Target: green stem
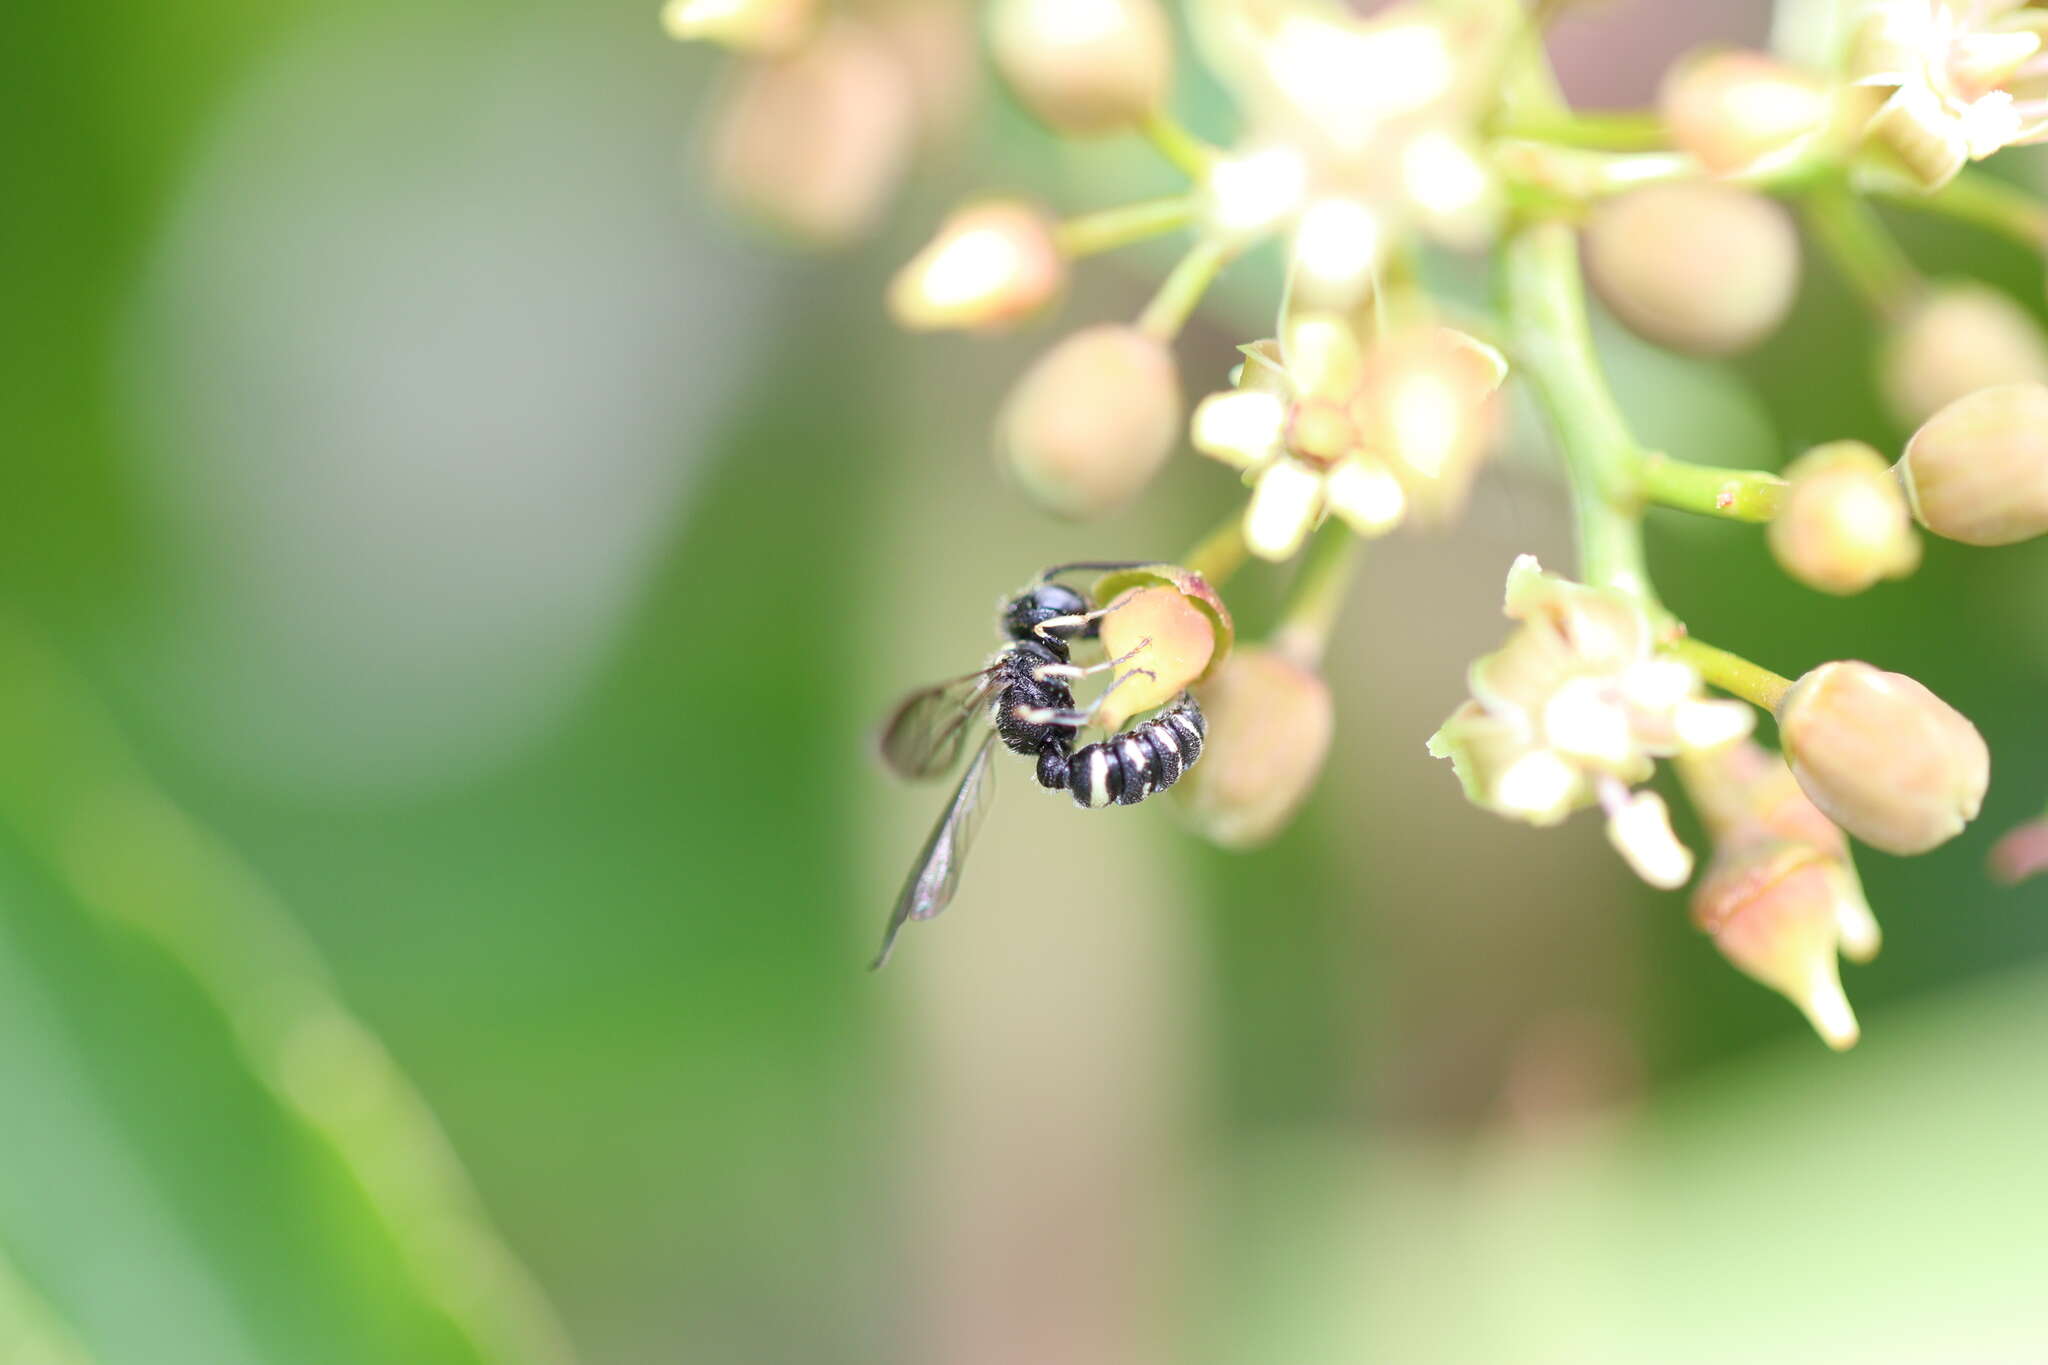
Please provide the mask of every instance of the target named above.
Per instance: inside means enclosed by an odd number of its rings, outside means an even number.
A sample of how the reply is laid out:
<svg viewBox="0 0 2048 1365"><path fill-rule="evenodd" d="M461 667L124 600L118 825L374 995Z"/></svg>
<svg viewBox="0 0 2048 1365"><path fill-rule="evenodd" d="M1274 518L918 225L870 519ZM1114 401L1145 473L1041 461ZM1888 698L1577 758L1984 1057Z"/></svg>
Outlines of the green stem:
<svg viewBox="0 0 2048 1365"><path fill-rule="evenodd" d="M1199 240L1173 268L1137 320L1137 329L1162 342L1171 342L1180 332L1189 317L1231 256L1229 246L1219 238L1209 237Z"/></svg>
<svg viewBox="0 0 2048 1365"><path fill-rule="evenodd" d="M1910 261L1869 206L1839 182L1810 191L1804 202L1805 215L1816 239L1829 253L1843 275L1880 318L1893 321L1901 316L1920 287L1918 277Z"/></svg>
<svg viewBox="0 0 2048 1365"><path fill-rule="evenodd" d="M1778 475L1764 471L1721 468L1680 461L1660 452L1646 455L1641 464L1641 491L1650 501L1682 510L1747 522L1768 522L1777 514L1787 484Z"/></svg>
<svg viewBox="0 0 2048 1365"><path fill-rule="evenodd" d="M1061 253L1071 259L1113 250L1187 227L1194 219L1197 204L1191 195L1149 200L1071 218L1059 224L1055 231L1055 242Z"/></svg>
<svg viewBox="0 0 2048 1365"><path fill-rule="evenodd" d="M1179 561L1182 566L1199 573L1213 586L1219 587L1228 581L1247 560L1249 552L1244 536L1242 510L1235 510Z"/></svg>
<svg viewBox="0 0 2048 1365"><path fill-rule="evenodd" d="M1161 110L1155 110L1138 123L1138 130L1162 157L1190 178L1199 182L1205 179L1217 154L1215 149L1196 137L1170 115Z"/></svg>
<svg viewBox="0 0 2048 1365"><path fill-rule="evenodd" d="M1527 114L1502 121L1494 130L1497 136L1541 142L1564 147L1613 152L1656 151L1672 145L1664 125L1653 111L1567 111Z"/></svg>
<svg viewBox="0 0 2048 1365"><path fill-rule="evenodd" d="M1363 540L1344 525L1333 521L1314 541L1291 592L1280 624L1271 637L1271 647L1307 669L1319 666L1350 589L1363 548Z"/></svg>
<svg viewBox="0 0 2048 1365"><path fill-rule="evenodd" d="M1668 654L1693 666L1707 683L1774 713L1793 681L1734 654L1689 637L1682 637L1665 647Z"/></svg>
<svg viewBox="0 0 2048 1365"><path fill-rule="evenodd" d="M1547 222L1526 226L1509 239L1503 251L1504 304L1517 371L1528 381L1548 421L1566 467L1576 519L1581 578L1591 585L1615 588L1654 602L1643 547L1641 517L1643 495L1639 452L1607 384L1592 343L1585 308L1574 233L1566 223Z"/></svg>
<svg viewBox="0 0 2048 1365"><path fill-rule="evenodd" d="M1985 228L2037 251L2048 243L2048 205L2027 190L1982 171L1965 171L1932 195L1889 185L1880 190L1893 202Z"/></svg>

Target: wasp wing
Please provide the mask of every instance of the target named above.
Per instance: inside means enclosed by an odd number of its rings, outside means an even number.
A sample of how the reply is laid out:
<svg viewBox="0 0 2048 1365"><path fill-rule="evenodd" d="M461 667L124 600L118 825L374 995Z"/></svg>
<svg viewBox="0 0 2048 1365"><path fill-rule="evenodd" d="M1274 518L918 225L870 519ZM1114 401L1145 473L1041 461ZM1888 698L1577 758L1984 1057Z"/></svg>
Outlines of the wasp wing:
<svg viewBox="0 0 2048 1365"><path fill-rule="evenodd" d="M878 970L887 962L899 932L907 921L933 918L950 904L958 890L966 854L981 824L992 794L993 755L996 737L992 732L980 745L914 865L887 923L882 945L869 970Z"/></svg>
<svg viewBox="0 0 2048 1365"><path fill-rule="evenodd" d="M914 780L928 779L949 770L958 757L970 728L969 723L983 709L995 680L994 669L985 669L913 693L901 702L884 725L880 745L883 762L899 776Z"/></svg>

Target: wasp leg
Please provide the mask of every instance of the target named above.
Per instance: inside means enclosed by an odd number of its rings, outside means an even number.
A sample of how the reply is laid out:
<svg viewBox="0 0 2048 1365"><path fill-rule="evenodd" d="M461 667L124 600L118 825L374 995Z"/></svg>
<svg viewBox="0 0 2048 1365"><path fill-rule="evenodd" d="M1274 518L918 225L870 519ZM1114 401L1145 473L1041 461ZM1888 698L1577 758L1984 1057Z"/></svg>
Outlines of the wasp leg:
<svg viewBox="0 0 2048 1365"><path fill-rule="evenodd" d="M1080 666L1069 664L1045 664L1032 670L1035 680L1044 681L1050 678L1077 680L1114 668L1128 661L1152 644L1150 637L1144 637L1133 648L1117 658L1105 660L1089 666Z"/></svg>
<svg viewBox="0 0 2048 1365"><path fill-rule="evenodd" d="M1128 589L1106 605L1086 613L1053 617L1038 623L1033 628L1035 633L1042 638L1052 638L1053 628L1070 629L1078 634L1085 628L1121 607L1135 593L1136 589Z"/></svg>
<svg viewBox="0 0 2048 1365"><path fill-rule="evenodd" d="M1078 728L1092 723L1110 694L1127 679L1142 675L1157 681L1156 675L1151 669L1136 668L1119 675L1086 709L1067 709L1020 705L1014 708L1013 714L1026 725L1046 725L1053 724Z"/></svg>

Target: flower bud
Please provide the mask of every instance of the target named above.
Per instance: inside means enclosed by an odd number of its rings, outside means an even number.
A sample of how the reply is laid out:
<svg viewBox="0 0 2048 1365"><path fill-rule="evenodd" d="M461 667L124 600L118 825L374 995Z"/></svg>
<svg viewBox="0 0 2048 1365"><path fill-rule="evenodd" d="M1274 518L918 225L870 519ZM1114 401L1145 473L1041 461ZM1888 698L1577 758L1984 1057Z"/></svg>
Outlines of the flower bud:
<svg viewBox="0 0 2048 1365"><path fill-rule="evenodd" d="M1334 729L1334 710L1330 691L1318 673L1273 648L1251 647L1234 651L1198 691L1208 725L1203 757L1177 787L1185 810L1205 837L1227 848L1246 849L1269 841L1286 825L1313 787L1327 755Z"/></svg>
<svg viewBox="0 0 2048 1365"><path fill-rule="evenodd" d="M1677 147L1692 154L1711 175L1730 175L1771 166L1796 154L1830 118L1831 92L1826 81L1751 50L1721 50L1697 53L1672 66L1663 81L1659 98L1660 113Z"/></svg>
<svg viewBox="0 0 2048 1365"><path fill-rule="evenodd" d="M1038 310L1058 292L1065 280L1066 266L1054 238L1054 223L1031 205L1013 201L992 201L966 206L949 216L932 240L894 277L887 296L891 313L899 324L910 330L991 329L1016 321Z"/></svg>
<svg viewBox="0 0 2048 1365"><path fill-rule="evenodd" d="M1182 427L1183 403L1173 357L1163 343L1130 326L1103 324L1071 334L1038 359L1013 388L996 420L997 448L1026 491L1048 509L1073 518L1100 516L1123 505L1149 482L1172 451Z"/></svg>
<svg viewBox="0 0 2048 1365"><path fill-rule="evenodd" d="M1798 1005L1828 1046L1840 1051L1853 1045L1859 1037L1858 1025L1840 982L1837 953L1843 899L1861 903L1861 894L1843 865L1811 848L1794 844L1766 843L1733 847L1720 853L1693 896L1694 919L1735 967Z"/></svg>
<svg viewBox="0 0 2048 1365"><path fill-rule="evenodd" d="M1216 637L1211 618L1175 587L1160 585L1134 590L1102 618L1099 637L1107 658L1127 660L1118 667L1097 719L1105 730L1120 731L1134 715L1168 704L1208 669L1215 652Z"/></svg>
<svg viewBox="0 0 2048 1365"><path fill-rule="evenodd" d="M988 19L990 52L997 69L1019 99L1036 117L1059 132L1086 136L1122 131L1158 109L1165 99L1172 71L1173 41L1170 24L1157 0L996 0Z"/></svg>
<svg viewBox="0 0 2048 1365"><path fill-rule="evenodd" d="M1920 561L1920 546L1903 489L1884 458L1866 444L1846 440L1815 448L1795 460L1785 471L1788 483L1781 508L1767 530L1773 556L1787 573L1814 589L1842 595L1861 592L1883 578L1899 578L1911 573Z"/></svg>
<svg viewBox="0 0 2048 1365"><path fill-rule="evenodd" d="M661 12L662 25L671 37L681 41L705 40L740 51L757 54L788 52L809 32L815 11L814 0L668 0Z"/></svg>
<svg viewBox="0 0 2048 1365"><path fill-rule="evenodd" d="M2048 384L2022 383L1984 389L1954 401L1929 418L1910 439L1898 469L1915 517L1928 529L1947 538L1978 546L2004 545L2028 539L2048 531Z"/></svg>
<svg viewBox="0 0 2048 1365"><path fill-rule="evenodd" d="M737 209L816 245L833 245L856 236L869 227L902 176L915 132L913 98L897 60L869 31L849 21L839 21L789 56L749 65L727 91L712 121L709 174L720 196Z"/></svg>
<svg viewBox="0 0 2048 1365"><path fill-rule="evenodd" d="M1602 298L1619 319L1641 336L1671 348L1697 354L1727 354L1753 346L1777 327L1791 306L1798 284L1800 254L1796 232L1783 208L1757 195L1716 182L1675 182L1646 186L1600 204L1586 225L1587 268Z"/></svg>
<svg viewBox="0 0 2048 1365"><path fill-rule="evenodd" d="M1989 755L1983 740L1971 723L1914 679L1855 660L1823 663L1798 680L1780 703L1777 714L1785 755L1802 789L1820 810L1854 836L1882 850L1903 855L1925 852L1952 838L1979 811L1989 777Z"/></svg>
<svg viewBox="0 0 2048 1365"><path fill-rule="evenodd" d="M2006 294L1977 283L1938 285L1919 300L1891 334L1882 360L1882 385L1888 404L1905 424L1916 425L1955 400L1985 387L2022 382L2048 382L2048 343L2030 314Z"/></svg>
<svg viewBox="0 0 2048 1365"><path fill-rule="evenodd" d="M1989 863L1991 873L1996 880L2008 885L2016 884L2048 870L2048 817L2040 817L2013 828L1999 838L1990 852Z"/></svg>

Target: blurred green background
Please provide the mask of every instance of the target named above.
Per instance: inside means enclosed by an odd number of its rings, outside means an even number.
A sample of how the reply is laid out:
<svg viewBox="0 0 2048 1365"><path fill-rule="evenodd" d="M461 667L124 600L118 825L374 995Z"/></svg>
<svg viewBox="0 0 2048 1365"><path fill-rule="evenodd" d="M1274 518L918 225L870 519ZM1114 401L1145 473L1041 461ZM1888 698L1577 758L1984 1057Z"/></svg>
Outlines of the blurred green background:
<svg viewBox="0 0 2048 1365"><path fill-rule="evenodd" d="M904 340L881 319L879 286L942 206L974 186L1023 187L1081 209L1166 183L1131 147L1058 148L991 96L868 248L825 260L780 253L708 204L691 148L720 59L666 42L643 1L180 0L151 7L20 7L0 56L16 116L1 142L7 518L0 563L0 1363L1111 1361L2048 1360L2046 891L1986 884L1985 847L2047 797L2048 545L1978 553L1934 542L1919 576L1842 603L1789 585L1750 529L1664 518L1653 529L1665 597L1704 635L1785 670L1855 656L1918 675L1980 724L1998 757L1984 819L1931 857L1860 859L1888 946L1848 978L1865 1041L1839 1058L1690 929L1681 900L1633 884L1588 820L1536 833L1471 810L1421 742L1461 695L1463 663L1498 639L1501 575L1518 550L1568 563L1568 526L1539 448L1490 473L1460 534L1376 545L1331 662L1341 735L1316 801L1276 847L1244 857L1208 850L1161 808L1087 818L1010 772L954 913L909 935L887 974L862 972L889 899L942 794L892 787L866 757L868 730L893 693L978 660L999 595L1059 559L1171 555L1226 511L1234 489L1217 468L1180 460L1139 515L1081 529L1044 520L1002 486L981 430L1008 377L1054 332L975 342ZM1791 323L1764 351L1727 367L1677 361L1607 333L1620 389L1647 440L1716 464L1768 463L1835 436L1897 444L1871 383L1871 329L1820 261ZM1592 103L1638 102L1683 42L1760 39L1763 6L1614 5L1561 35L1566 77ZM2038 309L2040 262L1974 233L1896 219L1923 265L1987 277ZM1268 299L1254 261L1182 348L1193 392L1219 379ZM1129 315L1149 278L1144 253L1086 267L1063 323ZM1279 581L1253 575L1232 599L1256 626ZM1189 87L1189 119L1224 136L1212 91Z"/></svg>

